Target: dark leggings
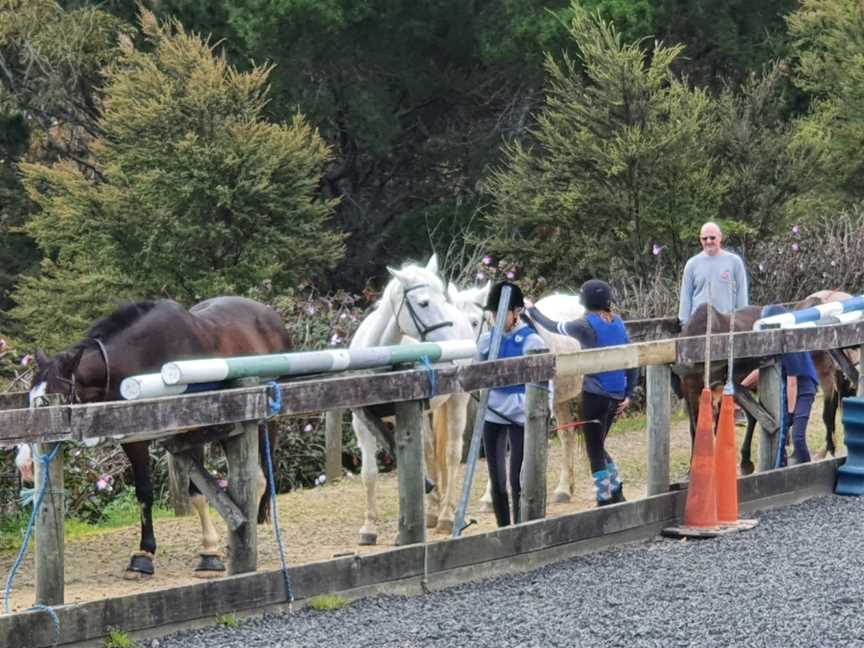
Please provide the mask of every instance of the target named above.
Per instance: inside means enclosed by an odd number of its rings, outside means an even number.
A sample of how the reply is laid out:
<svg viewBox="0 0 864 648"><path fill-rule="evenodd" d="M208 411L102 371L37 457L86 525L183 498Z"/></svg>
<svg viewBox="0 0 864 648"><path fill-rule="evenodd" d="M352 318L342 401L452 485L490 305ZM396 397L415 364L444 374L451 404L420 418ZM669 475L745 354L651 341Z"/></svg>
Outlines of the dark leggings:
<svg viewBox="0 0 864 648"><path fill-rule="evenodd" d="M787 423L791 428L791 434L797 462L801 463L805 463L811 460L807 444L806 435L806 431L808 424L811 410L816 394L808 393L798 395L794 412L790 417L787 413Z"/></svg>
<svg viewBox="0 0 864 648"><path fill-rule="evenodd" d="M502 424L484 421L483 439L491 486L492 499L498 526L506 526L510 524L510 509L507 492L506 455L509 438L510 460L509 474L513 500L514 519L518 524L519 500L521 493L521 484L520 473L523 461L524 439L524 429L522 425Z"/></svg>
<svg viewBox="0 0 864 648"><path fill-rule="evenodd" d="M584 426L584 431L587 451L592 473L606 469L608 463L613 462L612 458L605 449L605 439L614 421L618 405L621 401L596 394L582 391L582 414L585 421L596 420L600 423L589 423Z"/></svg>

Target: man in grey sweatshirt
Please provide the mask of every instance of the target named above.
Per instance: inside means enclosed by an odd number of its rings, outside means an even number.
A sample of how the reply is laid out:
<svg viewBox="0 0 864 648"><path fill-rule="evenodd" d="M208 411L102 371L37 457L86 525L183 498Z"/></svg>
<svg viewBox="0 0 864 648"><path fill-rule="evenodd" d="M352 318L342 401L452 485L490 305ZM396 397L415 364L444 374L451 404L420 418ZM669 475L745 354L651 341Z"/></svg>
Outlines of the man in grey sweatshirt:
<svg viewBox="0 0 864 648"><path fill-rule="evenodd" d="M723 314L750 304L746 271L742 260L738 255L722 249L723 235L718 225L712 222L707 222L701 227L700 240L703 251L689 259L685 267L681 287L678 318L683 326L699 306L709 301L709 285L711 305Z"/></svg>

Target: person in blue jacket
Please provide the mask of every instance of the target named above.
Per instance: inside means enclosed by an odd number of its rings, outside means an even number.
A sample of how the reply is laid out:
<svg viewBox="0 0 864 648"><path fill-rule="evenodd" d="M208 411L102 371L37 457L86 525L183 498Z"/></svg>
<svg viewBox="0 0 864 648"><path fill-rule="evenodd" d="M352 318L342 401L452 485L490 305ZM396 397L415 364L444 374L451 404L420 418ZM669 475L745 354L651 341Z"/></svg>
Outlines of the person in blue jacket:
<svg viewBox="0 0 864 648"><path fill-rule="evenodd" d="M586 375L583 380L582 401L582 416L588 422L584 427L586 447L595 487L597 505L602 506L625 501L618 467L605 448L605 440L616 416L621 414L628 406L638 379L638 367L628 370L617 370ZM583 284L580 292L581 302L587 311L584 317L566 322L556 322L543 315L530 300L526 301L528 314L536 322L551 332L574 337L579 341L583 349L587 349L627 344L630 340L623 320L612 311L611 287L604 280L592 279Z"/></svg>
<svg viewBox="0 0 864 648"><path fill-rule="evenodd" d="M781 357L781 373L786 389L786 413L785 422L786 430L791 429L796 463L806 463L811 461L806 435L810 414L819 384L818 374L809 351L784 353ZM781 305L773 304L763 307L762 318L789 312ZM758 383L758 369L750 373L741 383L743 387L752 388ZM785 445L781 455L781 466L787 463Z"/></svg>
<svg viewBox="0 0 864 648"><path fill-rule="evenodd" d="M526 388L524 384L490 389L487 409L484 416L483 440L491 487L492 501L498 527L511 525L510 508L507 493L506 455L509 441L510 456L509 477L513 503L513 521L518 524L520 515L521 473L523 460ZM494 285L490 290L485 308L493 313L497 312L502 289L507 284L511 289L507 317L499 349L498 358L518 357L530 351L547 349L545 343L532 326L522 318L523 293L515 283L503 281ZM478 342L479 359L487 360L491 344L491 332L486 332Z"/></svg>

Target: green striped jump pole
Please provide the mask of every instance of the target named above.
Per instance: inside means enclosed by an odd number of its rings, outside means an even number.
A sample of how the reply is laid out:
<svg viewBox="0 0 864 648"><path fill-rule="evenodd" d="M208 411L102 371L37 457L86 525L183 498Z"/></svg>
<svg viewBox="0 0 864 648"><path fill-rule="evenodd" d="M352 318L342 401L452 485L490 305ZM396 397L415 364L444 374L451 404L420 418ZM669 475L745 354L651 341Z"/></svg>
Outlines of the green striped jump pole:
<svg viewBox="0 0 864 648"><path fill-rule="evenodd" d="M240 357L177 361L164 364L161 371L161 378L165 385L172 386L225 381L248 377L273 377L365 369L399 364L420 362L425 355L432 362L438 362L472 358L477 354L476 343L472 340L460 340L352 349L341 349Z"/></svg>

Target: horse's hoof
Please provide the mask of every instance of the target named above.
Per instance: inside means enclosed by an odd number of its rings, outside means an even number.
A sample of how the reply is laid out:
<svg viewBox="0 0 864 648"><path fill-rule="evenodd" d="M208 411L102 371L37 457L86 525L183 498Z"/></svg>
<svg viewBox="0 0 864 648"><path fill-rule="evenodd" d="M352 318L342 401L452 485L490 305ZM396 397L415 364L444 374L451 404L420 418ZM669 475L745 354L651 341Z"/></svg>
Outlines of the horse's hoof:
<svg viewBox="0 0 864 648"><path fill-rule="evenodd" d="M359 538L358 544L362 546L368 546L377 544L377 533L360 533Z"/></svg>
<svg viewBox="0 0 864 648"><path fill-rule="evenodd" d="M212 578L222 576L226 571L225 566L218 555L209 555L201 554L201 558L197 566L194 571L194 576L201 578Z"/></svg>
<svg viewBox="0 0 864 648"><path fill-rule="evenodd" d="M442 519L437 522L436 531L447 534L452 534L453 530L454 524L453 520L446 520Z"/></svg>
<svg viewBox="0 0 864 648"><path fill-rule="evenodd" d="M155 571L153 563L153 555L146 552L139 552L132 555L130 562L124 573L124 580L140 580L152 576Z"/></svg>
<svg viewBox="0 0 864 648"><path fill-rule="evenodd" d="M431 514L426 514L426 528L435 528L438 523L438 517Z"/></svg>
<svg viewBox="0 0 864 648"><path fill-rule="evenodd" d="M754 471L755 467L751 460L747 462L741 462L741 471L742 475L751 475Z"/></svg>
<svg viewBox="0 0 864 648"><path fill-rule="evenodd" d="M572 500L568 493L560 491L555 491L553 494L553 503L568 503Z"/></svg>

